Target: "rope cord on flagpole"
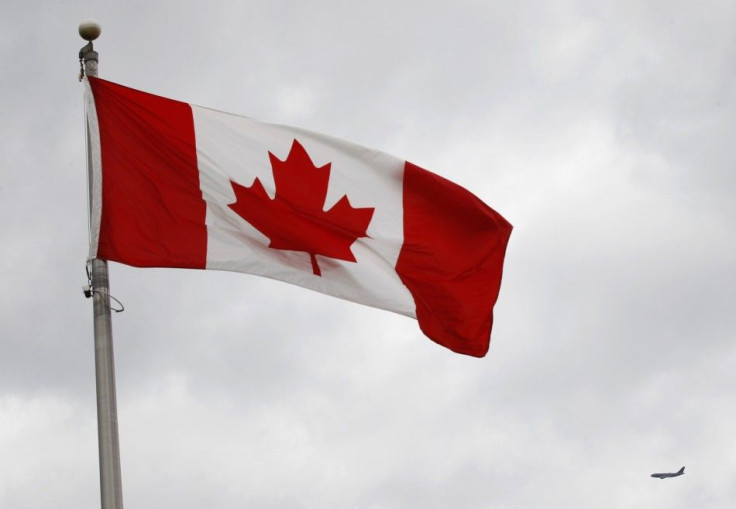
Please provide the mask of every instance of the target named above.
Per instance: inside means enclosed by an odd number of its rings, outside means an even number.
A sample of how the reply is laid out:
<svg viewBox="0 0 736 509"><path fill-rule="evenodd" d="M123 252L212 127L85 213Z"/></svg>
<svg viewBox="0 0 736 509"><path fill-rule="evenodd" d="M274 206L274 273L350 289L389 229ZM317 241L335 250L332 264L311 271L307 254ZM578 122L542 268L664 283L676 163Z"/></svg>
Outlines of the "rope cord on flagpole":
<svg viewBox="0 0 736 509"><path fill-rule="evenodd" d="M116 302L120 307L119 309L111 306L109 306L110 310L117 313L123 312L125 310L124 306L118 299L106 292L101 290L97 290L93 287L89 285L82 286L85 297L90 298L95 294L99 294L107 297L112 300Z"/></svg>
<svg viewBox="0 0 736 509"><path fill-rule="evenodd" d="M123 312L125 309L123 303L119 300L107 292L103 290L99 290L94 288L92 284L92 276L90 270L90 264L91 260L88 260L85 266L85 270L87 275L88 284L82 286L83 292L86 298L90 298L96 293L105 296L114 301L120 306L119 309L108 305L109 309L117 313Z"/></svg>

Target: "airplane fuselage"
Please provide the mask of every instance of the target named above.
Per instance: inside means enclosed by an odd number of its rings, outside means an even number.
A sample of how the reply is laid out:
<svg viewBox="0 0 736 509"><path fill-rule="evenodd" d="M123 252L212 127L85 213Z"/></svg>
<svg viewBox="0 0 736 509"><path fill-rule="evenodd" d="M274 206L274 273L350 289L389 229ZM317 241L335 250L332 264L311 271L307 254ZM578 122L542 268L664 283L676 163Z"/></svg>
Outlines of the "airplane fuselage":
<svg viewBox="0 0 736 509"><path fill-rule="evenodd" d="M680 476L685 474L684 473L684 468L686 467L682 467L678 472L672 473L657 473L651 474L651 477L662 479Z"/></svg>

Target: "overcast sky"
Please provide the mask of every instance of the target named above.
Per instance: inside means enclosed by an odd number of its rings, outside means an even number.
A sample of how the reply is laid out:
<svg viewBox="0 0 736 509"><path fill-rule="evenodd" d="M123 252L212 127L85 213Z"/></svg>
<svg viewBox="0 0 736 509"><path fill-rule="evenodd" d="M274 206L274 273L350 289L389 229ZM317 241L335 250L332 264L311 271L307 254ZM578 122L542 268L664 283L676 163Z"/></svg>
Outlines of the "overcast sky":
<svg viewBox="0 0 736 509"><path fill-rule="evenodd" d="M79 22L92 16L101 22L99 77L183 101L335 135L405 158L467 187L513 223L489 355L481 360L455 354L424 338L414 320L262 278L232 273L110 266L112 294L125 304L126 312L113 316L124 503L135 509L225 507L406 509L559 508L732 508L736 497L736 204L736 3L729 1L355 1L133 1L113 3L10 0L3 8L0 140L0 509L73 509L99 506L99 492L91 302L81 295L88 244L82 88L78 81ZM686 476L661 481L648 477L652 472L673 471L685 465Z"/></svg>

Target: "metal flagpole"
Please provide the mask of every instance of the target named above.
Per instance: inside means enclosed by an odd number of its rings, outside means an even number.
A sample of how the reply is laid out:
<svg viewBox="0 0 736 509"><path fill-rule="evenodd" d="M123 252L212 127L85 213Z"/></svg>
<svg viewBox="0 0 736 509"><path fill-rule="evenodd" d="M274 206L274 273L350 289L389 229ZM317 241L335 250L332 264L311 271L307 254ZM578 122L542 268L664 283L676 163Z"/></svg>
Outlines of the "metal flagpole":
<svg viewBox="0 0 736 509"><path fill-rule="evenodd" d="M90 263L90 288L85 292L92 295L93 303L97 406L101 501L101 509L123 509L116 400L115 377L108 270L106 260L92 259ZM79 52L80 61L84 62L83 72L90 76L97 77L98 61L98 53L94 51L92 42L101 34L100 25L93 21L84 21L79 26L79 35L89 42ZM86 123L87 141L87 161L89 192L91 198L93 182L92 161L90 150L89 125Z"/></svg>

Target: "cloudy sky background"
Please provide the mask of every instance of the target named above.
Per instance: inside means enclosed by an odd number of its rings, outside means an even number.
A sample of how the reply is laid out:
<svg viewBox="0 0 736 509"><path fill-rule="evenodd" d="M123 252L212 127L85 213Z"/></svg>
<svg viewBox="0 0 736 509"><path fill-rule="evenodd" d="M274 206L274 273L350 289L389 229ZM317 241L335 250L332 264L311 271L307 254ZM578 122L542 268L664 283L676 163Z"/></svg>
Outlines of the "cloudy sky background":
<svg viewBox="0 0 736 509"><path fill-rule="evenodd" d="M731 508L736 498L736 241L734 234L736 179L736 4L729 1L595 1L151 2L11 1L1 18L0 216L0 509L99 507L99 493L91 303L81 293L87 249L85 158L81 84L77 83L78 22L91 16L101 21L100 77L203 106L332 134L403 157L469 188L514 224L489 355L482 360L456 355L424 338L413 320L265 279L233 273L133 268L110 264L112 292L127 308L113 318L124 499L129 508L207 507L316 508ZM685 466L686 476L661 482L648 475Z"/></svg>

